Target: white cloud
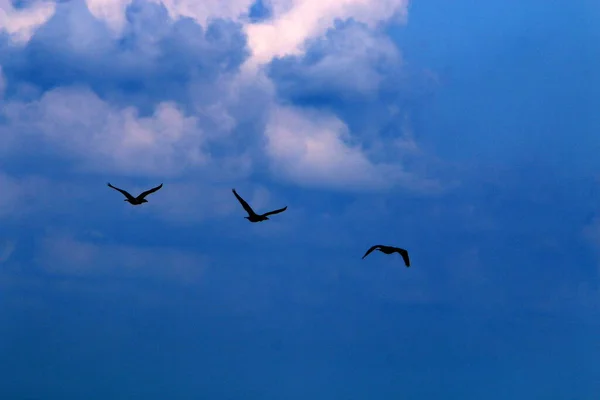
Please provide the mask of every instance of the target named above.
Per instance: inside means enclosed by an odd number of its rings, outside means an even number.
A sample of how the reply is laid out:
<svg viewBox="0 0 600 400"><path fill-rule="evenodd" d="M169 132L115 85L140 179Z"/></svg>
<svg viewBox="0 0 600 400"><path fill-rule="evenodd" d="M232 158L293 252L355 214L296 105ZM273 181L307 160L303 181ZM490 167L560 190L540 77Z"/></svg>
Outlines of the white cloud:
<svg viewBox="0 0 600 400"><path fill-rule="evenodd" d="M172 18L187 17L194 19L203 26L206 26L209 20L219 18L237 20L242 19L255 0L206 0L202 1L188 0L151 0L157 3L162 3L167 9Z"/></svg>
<svg viewBox="0 0 600 400"><path fill-rule="evenodd" d="M270 68L271 73L278 81L278 86L284 90L289 89L303 93L335 93L337 97L343 98L347 95L355 95L363 101L378 93L385 79L394 73L398 72L402 66L402 58L397 47L388 37L365 26L357 23L339 24L335 29L328 31L326 35L320 38L310 41L310 52L306 56L292 57L275 61Z"/></svg>
<svg viewBox="0 0 600 400"><path fill-rule="evenodd" d="M358 25L354 25L341 31L337 40L332 40L322 59L313 66L307 68L308 75L320 82L327 82L342 91L348 87L362 93L375 91L379 89L383 76L373 67L381 63L380 60L385 60L385 64L399 69L401 65L401 56L396 46L386 37L382 35L375 35L370 31Z"/></svg>
<svg viewBox="0 0 600 400"><path fill-rule="evenodd" d="M203 151L204 135L197 125L197 118L185 116L175 104L168 102L159 103L152 116L139 117L138 110L132 107L121 109L108 104L88 89L60 88L45 93L39 100L31 103L13 103L6 106L5 114L14 130L40 136L52 146L66 151L81 161L85 167L93 170L121 172L127 174L170 175L182 171L188 166L202 165L208 162L209 156Z"/></svg>
<svg viewBox="0 0 600 400"><path fill-rule="evenodd" d="M286 107L276 106L271 111L265 134L267 138L266 150L271 160L273 171L277 174L282 174L299 184L306 185L341 187L375 187L390 186L400 172L389 166L373 164L364 154L359 144L353 143L347 127L342 121L331 115L314 110L303 110Z"/></svg>
<svg viewBox="0 0 600 400"><path fill-rule="evenodd" d="M13 7L10 0L0 0L0 32L6 31L14 42L19 44L23 44L29 41L37 28L45 23L51 18L55 11L56 6L54 2L46 1L36 1L27 8L21 9L17 9Z"/></svg>
<svg viewBox="0 0 600 400"><path fill-rule="evenodd" d="M275 57L302 54L305 50L303 46L306 40L323 35L332 26L337 18L343 20L351 18L364 23L373 28L380 22L387 20L397 15L406 16L408 0L305 0L285 1L272 0L274 15L271 20L255 24L249 24L245 26L253 56L248 62L250 66L268 62Z"/></svg>
<svg viewBox="0 0 600 400"><path fill-rule="evenodd" d="M390 144L388 150L396 152L396 158L393 162L378 161L372 151L366 151L356 135L352 135L343 121L331 114L313 109L304 109L274 105L269 113L269 119L265 130L266 140L265 150L269 159L272 172L276 175L290 180L299 185L346 190L377 190L400 186L423 193L434 193L442 189L439 182L405 171L402 166L402 160L397 158L407 153L415 153L416 149L404 148L407 143L402 142Z"/></svg>
<svg viewBox="0 0 600 400"><path fill-rule="evenodd" d="M92 15L98 19L103 20L114 34L118 35L122 32L126 22L126 17L125 15L127 7L131 4L133 0L86 0L87 6Z"/></svg>
<svg viewBox="0 0 600 400"><path fill-rule="evenodd" d="M198 282L202 277L206 269L207 261L203 256L185 251L167 248L148 248L132 246L107 244L99 244L77 240L68 235L59 234L46 237L41 241L40 252L36 261L39 266L50 273L75 277L109 277L166 279L185 284L192 284Z"/></svg>
<svg viewBox="0 0 600 400"><path fill-rule="evenodd" d="M242 18L249 8L254 2L254 0L206 0L202 1L190 0L149 0L157 4L162 4L167 10L172 19L176 19L184 17L192 18L205 27L211 19L221 18L225 19L238 20ZM126 22L125 15L126 9L132 2L132 0L86 0L88 8L93 15L97 18L105 21L111 30L117 35L121 33Z"/></svg>
<svg viewBox="0 0 600 400"><path fill-rule="evenodd" d="M269 5L272 10L272 16L269 20L258 23L252 23L247 20L246 15L254 0L151 0L164 5L173 19L184 17L192 18L205 27L211 19L222 18L243 22L253 56L246 65L252 67L268 62L274 57L304 53L303 45L306 40L323 35L334 23L336 19L345 20L351 18L364 23L373 28L381 22L398 16L405 19L409 0L270 0ZM122 32L125 22L125 10L132 0L86 0L88 7L94 16L105 21L116 34Z"/></svg>
<svg viewBox="0 0 600 400"><path fill-rule="evenodd" d="M46 92L37 100L30 102L7 102L1 111L7 123L0 127L0 144L9 149L7 142L36 143L65 153L84 170L136 176L175 177L193 169L236 178L247 176L255 165L260 165L265 156L274 174L301 185L343 189L380 189L400 185L421 188L427 183L404 170L401 159L381 156L394 151L394 141L377 140L357 141L359 132L351 133L343 120L333 114L278 105L275 83L262 71L220 74L208 83L194 78L198 71L193 69L172 72L167 65L167 77L175 76L187 79L184 98L191 102L183 106L170 101L159 102L150 115L141 115L138 108L112 105L107 99L120 96L101 97L89 89L78 87L57 87ZM153 0L165 5L172 17L191 17L205 25L212 18L223 17L240 21L246 26L255 61L265 62L276 56L303 53L306 40L317 38L333 26L336 19L353 18L367 25L350 23L335 33L335 41L328 38L318 45L321 56L318 61L309 66L298 63L306 82L327 82L333 90L377 93L384 76L373 66L383 59L386 65L400 65L401 57L395 45L382 35L372 33L378 23L398 15L405 16L407 0L338 0L325 2L312 0L271 1L273 16L268 21L253 25L243 17L252 1L223 1ZM124 29L126 8L132 0L85 0L95 18L106 21L114 32ZM73 41L93 39L108 46L101 28L92 35L76 30L69 31ZM145 45L140 36L155 38L154 32L136 32L129 45ZM71 46L65 54L74 52L81 56L84 69L87 54L78 54L91 46ZM99 59L112 52L93 52L91 65L105 65ZM144 59L134 66L144 76ZM198 186L188 185L186 191L198 194ZM92 68L82 78L99 72ZM213 144L217 144L218 154L213 156ZM168 212L175 217L180 211L173 209ZM161 54L164 50L158 46L152 49ZM147 30L147 25L142 24L136 28ZM219 62L226 63L228 57L221 57ZM273 36L264 36L264 28ZM341 69L352 72L340 75ZM128 73L119 79L130 79ZM129 55L137 59L133 50Z"/></svg>

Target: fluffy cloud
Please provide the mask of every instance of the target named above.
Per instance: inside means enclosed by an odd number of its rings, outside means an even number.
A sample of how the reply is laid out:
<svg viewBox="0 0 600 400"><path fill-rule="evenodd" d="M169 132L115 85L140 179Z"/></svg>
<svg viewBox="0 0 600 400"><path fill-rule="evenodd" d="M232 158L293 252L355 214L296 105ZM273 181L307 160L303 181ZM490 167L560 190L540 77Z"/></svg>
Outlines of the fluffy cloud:
<svg viewBox="0 0 600 400"><path fill-rule="evenodd" d="M307 42L305 55L299 56L288 56L273 60L269 68L269 75L276 83L278 92L285 96L316 93L333 93L341 100L350 96L371 98L377 94L385 78L396 73L402 68L400 52L387 36L374 32L364 25L354 22L338 23L323 36Z"/></svg>
<svg viewBox="0 0 600 400"><path fill-rule="evenodd" d="M202 133L197 127L195 117L185 116L176 105L167 102L159 104L151 116L141 118L135 108L120 109L107 104L90 91L70 88L60 88L45 93L39 100L29 103L16 102L9 105L5 112L9 127L9 132L19 132L24 140L34 140L41 135L42 139L51 146L69 154L79 160L86 169L150 175L167 175L179 172L188 165L196 165L206 163L208 159L202 149L204 137Z"/></svg>
<svg viewBox="0 0 600 400"><path fill-rule="evenodd" d="M28 84L44 91L60 86L84 85L111 101L123 104L152 107L161 101L170 100L185 104L198 100L205 104L216 101L221 88L216 84L224 79L229 80L246 57L247 49L241 26L230 21L216 20L204 28L188 19L170 20L167 11L158 5L145 3L135 4L128 9L128 24L119 38L111 37L108 28L97 20L81 2L72 2L60 6L53 18L39 29L25 47L4 46L0 43L0 61L9 80L14 83L13 92L17 92L19 82Z"/></svg>
<svg viewBox="0 0 600 400"><path fill-rule="evenodd" d="M406 14L406 0L365 1L345 0L324 3L311 0L277 1L269 2L270 16L257 24L246 18L252 3L245 0L225 2L88 0L58 4L49 22L40 27L26 45L18 48L0 47L0 62L8 79L6 104L1 113L5 121L1 125L5 154L14 150L14 144L36 143L38 147L67 156L80 170L138 176L184 177L187 172L201 170L214 181L244 177L264 172L303 186L337 189L376 190L397 186L421 191L439 187L405 166L407 156L423 156L413 136L408 142L400 131L383 138L380 130L390 128L389 119L380 118L389 105L380 101L379 96L402 65L399 50L377 29L378 23ZM346 113L331 109L317 110L307 104L293 104L298 98L311 93L330 93L341 104L351 104ZM359 126L352 119L352 102L358 101L371 122L369 127ZM249 53L256 65L274 60L267 70L241 68ZM192 194L200 189L181 182Z"/></svg>
<svg viewBox="0 0 600 400"><path fill-rule="evenodd" d="M315 110L300 110L282 107L276 107L270 114L270 119L266 127L267 145L267 153L272 158L274 172L284 175L303 185L314 183L320 186L334 186L343 187L350 184L371 187L378 187L391 184L390 175L391 171L382 166L380 170L367 159L359 146L351 144L351 137L345 124L333 116L321 113Z"/></svg>
<svg viewBox="0 0 600 400"><path fill-rule="evenodd" d="M350 189L377 189L390 188L397 184L401 184L413 189L424 190L438 189L438 184L415 176L403 170L400 164L381 163L371 160L366 154L361 145L350 133L347 126L335 116L316 110L302 109L287 107L275 107L270 113L270 118L265 131L267 137L266 152L270 158L273 172L277 175L286 177L303 186L316 186L325 188ZM398 146L403 146L406 142L401 142Z"/></svg>
<svg viewBox="0 0 600 400"><path fill-rule="evenodd" d="M373 28L381 22L388 20L396 15L406 16L408 0L344 0L326 1L316 0L273 0L272 5L273 18L268 21L247 25L248 42L252 51L252 57L249 61L250 64L263 63L269 62L274 57L302 54L306 40L323 35L328 29L333 27L334 23L337 19L345 20L352 19L364 23Z"/></svg>
<svg viewBox="0 0 600 400"><path fill-rule="evenodd" d="M126 24L126 12L127 8L132 2L132 0L86 0L87 9L98 19L104 21L113 33L116 36L121 34Z"/></svg>
<svg viewBox="0 0 600 400"><path fill-rule="evenodd" d="M248 12L255 0L230 0L226 1L212 0L199 2L194 0L152 0L167 9L171 18L175 19L186 17L194 19L204 27L213 19L228 19L244 22L244 27L253 56L247 63L253 66L268 62L275 57L302 53L305 40L321 36L338 20L354 19L374 28L381 22L395 17L406 18L408 0L339 0L331 1L309 0L271 0L268 4L272 16L266 21L252 23L248 18ZM86 0L88 7L94 16L105 21L116 35L124 30L127 8L133 0Z"/></svg>
<svg viewBox="0 0 600 400"><path fill-rule="evenodd" d="M187 17L195 20L203 26L207 25L211 19L229 19L236 20L246 14L249 8L254 2L254 0L229 0L225 1L213 0L208 0L199 2L191 0L149 0L152 2L164 6L173 20ZM128 6L135 2L132 0L86 0L87 6L95 17L105 21L115 35L120 35L123 31L126 24L126 15Z"/></svg>
<svg viewBox="0 0 600 400"><path fill-rule="evenodd" d="M25 8L21 9L14 8L10 0L0 0L0 33L3 31L7 32L11 40L19 44L26 43L31 37L39 26L47 22L51 17L55 10L55 3L48 1L37 1Z"/></svg>

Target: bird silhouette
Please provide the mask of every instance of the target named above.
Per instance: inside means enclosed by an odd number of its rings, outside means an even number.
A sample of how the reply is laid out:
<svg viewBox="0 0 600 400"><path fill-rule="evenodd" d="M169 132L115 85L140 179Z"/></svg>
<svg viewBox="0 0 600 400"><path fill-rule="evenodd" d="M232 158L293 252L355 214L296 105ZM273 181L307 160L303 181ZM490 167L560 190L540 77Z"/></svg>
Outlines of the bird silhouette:
<svg viewBox="0 0 600 400"><path fill-rule="evenodd" d="M134 197L126 191L121 189L114 186L109 183L107 183L108 186L122 193L126 198L124 201L126 201L133 205L140 205L144 203L149 202L145 198L146 196L159 190L163 185L162 183L158 186L151 189L143 192L136 197Z"/></svg>
<svg viewBox="0 0 600 400"><path fill-rule="evenodd" d="M410 267L410 262L409 258L408 251L404 249L396 247L381 245L374 245L368 250L362 258L363 259L373 251L378 250L386 254L399 253L402 257L406 266L406 267Z"/></svg>
<svg viewBox="0 0 600 400"><path fill-rule="evenodd" d="M269 219L268 216L271 215L283 212L287 209L287 206L283 208L262 214L256 214L254 211L246 201L238 195L235 189L232 189L232 191L245 210L248 214L248 217L243 217L252 222L259 222L264 221Z"/></svg>

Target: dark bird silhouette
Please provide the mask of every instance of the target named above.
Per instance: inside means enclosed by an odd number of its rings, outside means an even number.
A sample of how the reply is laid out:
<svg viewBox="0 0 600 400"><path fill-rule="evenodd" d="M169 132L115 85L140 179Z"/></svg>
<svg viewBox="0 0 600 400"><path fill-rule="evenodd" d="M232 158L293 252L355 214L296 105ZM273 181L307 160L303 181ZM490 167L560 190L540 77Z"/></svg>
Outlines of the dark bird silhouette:
<svg viewBox="0 0 600 400"><path fill-rule="evenodd" d="M133 205L140 205L144 203L149 202L144 198L148 195L157 191L162 188L163 184L162 183L158 186L151 189L143 192L136 197L134 197L126 191L116 187L108 183L107 185L112 188L122 193L126 198L124 201L126 201Z"/></svg>
<svg viewBox="0 0 600 400"><path fill-rule="evenodd" d="M368 250L362 258L363 259L373 251L378 250L386 254L399 253L402 257L406 266L406 267L410 267L410 262L409 258L408 251L404 249L396 247L381 245L374 245Z"/></svg>
<svg viewBox="0 0 600 400"><path fill-rule="evenodd" d="M267 216L283 212L287 209L287 205L283 208L262 214L256 214L246 201L238 195L234 188L232 191L245 210L249 216L244 218L248 219L251 222L259 222L270 219Z"/></svg>

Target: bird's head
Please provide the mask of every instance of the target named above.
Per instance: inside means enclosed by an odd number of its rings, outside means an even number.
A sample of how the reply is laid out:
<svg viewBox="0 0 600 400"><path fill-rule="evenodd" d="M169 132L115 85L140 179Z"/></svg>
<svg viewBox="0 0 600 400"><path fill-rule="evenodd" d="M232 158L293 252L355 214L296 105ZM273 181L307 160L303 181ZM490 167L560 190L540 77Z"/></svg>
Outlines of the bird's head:
<svg viewBox="0 0 600 400"><path fill-rule="evenodd" d="M149 202L145 199L143 199L139 202L144 203L146 203Z"/></svg>
<svg viewBox="0 0 600 400"><path fill-rule="evenodd" d="M264 218L263 216L263 220L269 220L269 218L265 216Z"/></svg>

